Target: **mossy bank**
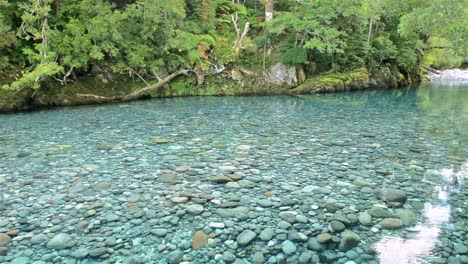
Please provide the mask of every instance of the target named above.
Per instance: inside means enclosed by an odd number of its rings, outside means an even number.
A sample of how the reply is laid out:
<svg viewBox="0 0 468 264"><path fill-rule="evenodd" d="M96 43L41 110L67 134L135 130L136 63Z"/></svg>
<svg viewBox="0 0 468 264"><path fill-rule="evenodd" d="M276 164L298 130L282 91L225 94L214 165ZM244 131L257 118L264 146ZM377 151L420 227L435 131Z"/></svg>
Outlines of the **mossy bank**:
<svg viewBox="0 0 468 264"><path fill-rule="evenodd" d="M261 72L253 72L235 68L227 70L220 74L206 76L201 84L195 74L182 75L161 87L143 94L139 99L160 98L187 96L227 96L250 95L308 94L316 93L342 92L365 89L376 89L395 88L412 84L420 79L405 76L396 70L387 68L371 72L364 68L342 73L331 73L314 76L302 82L297 80L295 71L285 68L266 75ZM44 83L41 88L35 91L31 90L17 91L0 90L0 112L11 112L29 110L59 106L86 105L104 103L97 97L90 97L78 96L82 94L90 94L102 97L122 96L147 85L143 81L125 76L114 76L105 77L83 77L76 81L65 86L53 81Z"/></svg>

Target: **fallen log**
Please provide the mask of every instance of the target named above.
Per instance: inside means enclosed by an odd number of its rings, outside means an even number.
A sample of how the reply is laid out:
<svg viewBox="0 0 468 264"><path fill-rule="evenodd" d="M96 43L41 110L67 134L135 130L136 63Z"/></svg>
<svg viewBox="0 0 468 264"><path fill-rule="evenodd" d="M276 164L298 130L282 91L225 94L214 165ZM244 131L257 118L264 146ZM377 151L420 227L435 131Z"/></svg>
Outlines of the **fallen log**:
<svg viewBox="0 0 468 264"><path fill-rule="evenodd" d="M113 96L109 97L92 94L76 94L77 96L82 97L88 97L93 98L100 102L121 102L130 101L142 97L146 93L150 91L155 90L161 87L175 78L181 75L185 75L192 70L186 69L183 69L171 74L164 78L160 79L157 83L141 88L130 93L126 95L120 96Z"/></svg>
<svg viewBox="0 0 468 264"><path fill-rule="evenodd" d="M442 72L436 69L426 66L423 67L423 68L430 72L437 74L441 74Z"/></svg>

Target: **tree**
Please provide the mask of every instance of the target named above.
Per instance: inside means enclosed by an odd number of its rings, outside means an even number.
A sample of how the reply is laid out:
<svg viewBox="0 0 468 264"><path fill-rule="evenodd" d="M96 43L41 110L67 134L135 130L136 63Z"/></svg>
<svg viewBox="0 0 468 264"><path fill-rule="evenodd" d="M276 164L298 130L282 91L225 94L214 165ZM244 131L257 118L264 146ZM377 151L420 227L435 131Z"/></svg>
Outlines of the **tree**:
<svg viewBox="0 0 468 264"><path fill-rule="evenodd" d="M0 60L0 71L6 68L10 65L10 58L11 48L15 41L15 37L13 32L11 29L11 23L7 20L8 14L6 14L6 9L7 11L9 6L6 0L2 0L0 3Z"/></svg>

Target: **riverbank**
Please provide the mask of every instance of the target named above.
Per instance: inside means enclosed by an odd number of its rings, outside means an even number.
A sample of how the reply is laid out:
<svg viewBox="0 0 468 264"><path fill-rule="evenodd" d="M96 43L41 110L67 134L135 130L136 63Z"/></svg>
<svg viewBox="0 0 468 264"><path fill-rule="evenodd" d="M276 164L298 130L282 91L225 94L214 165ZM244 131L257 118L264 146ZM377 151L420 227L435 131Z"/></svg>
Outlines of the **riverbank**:
<svg viewBox="0 0 468 264"><path fill-rule="evenodd" d="M260 72L256 73L241 69L234 68L215 75L207 75L201 83L195 75L184 75L177 78L157 89L143 94L138 99L179 97L184 96L229 96L306 94L317 93L342 92L366 89L380 89L395 88L412 84L418 81L407 77L397 71L386 68L377 72L370 72L364 68L342 73L333 73L314 76L301 82L294 67L287 68L283 65L278 64L268 69L266 74ZM39 90L24 90L19 92L3 90L0 91L0 113L31 110L60 106L66 106L100 104L110 101L104 99L124 96L148 85L139 79L130 78L126 76L119 76L95 77L87 76L67 85L62 85L56 82L45 83Z"/></svg>

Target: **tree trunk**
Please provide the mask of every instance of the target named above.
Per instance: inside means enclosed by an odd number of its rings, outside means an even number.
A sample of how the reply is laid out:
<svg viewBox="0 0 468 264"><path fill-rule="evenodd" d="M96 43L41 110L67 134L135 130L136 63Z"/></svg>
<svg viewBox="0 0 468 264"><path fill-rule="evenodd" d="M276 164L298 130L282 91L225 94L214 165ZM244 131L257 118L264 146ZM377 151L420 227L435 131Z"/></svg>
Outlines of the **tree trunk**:
<svg viewBox="0 0 468 264"><path fill-rule="evenodd" d="M273 4L273 0L267 0L265 6L265 22L268 22L272 20L273 18L273 11L274 9Z"/></svg>
<svg viewBox="0 0 468 264"><path fill-rule="evenodd" d="M186 69L182 69L160 80L156 83L142 88L123 96L116 96L108 97L91 94L76 94L77 96L82 97L86 97L93 98L100 102L121 102L130 101L134 99L140 98L147 92L158 89L178 76L183 74L187 74L190 70Z"/></svg>

